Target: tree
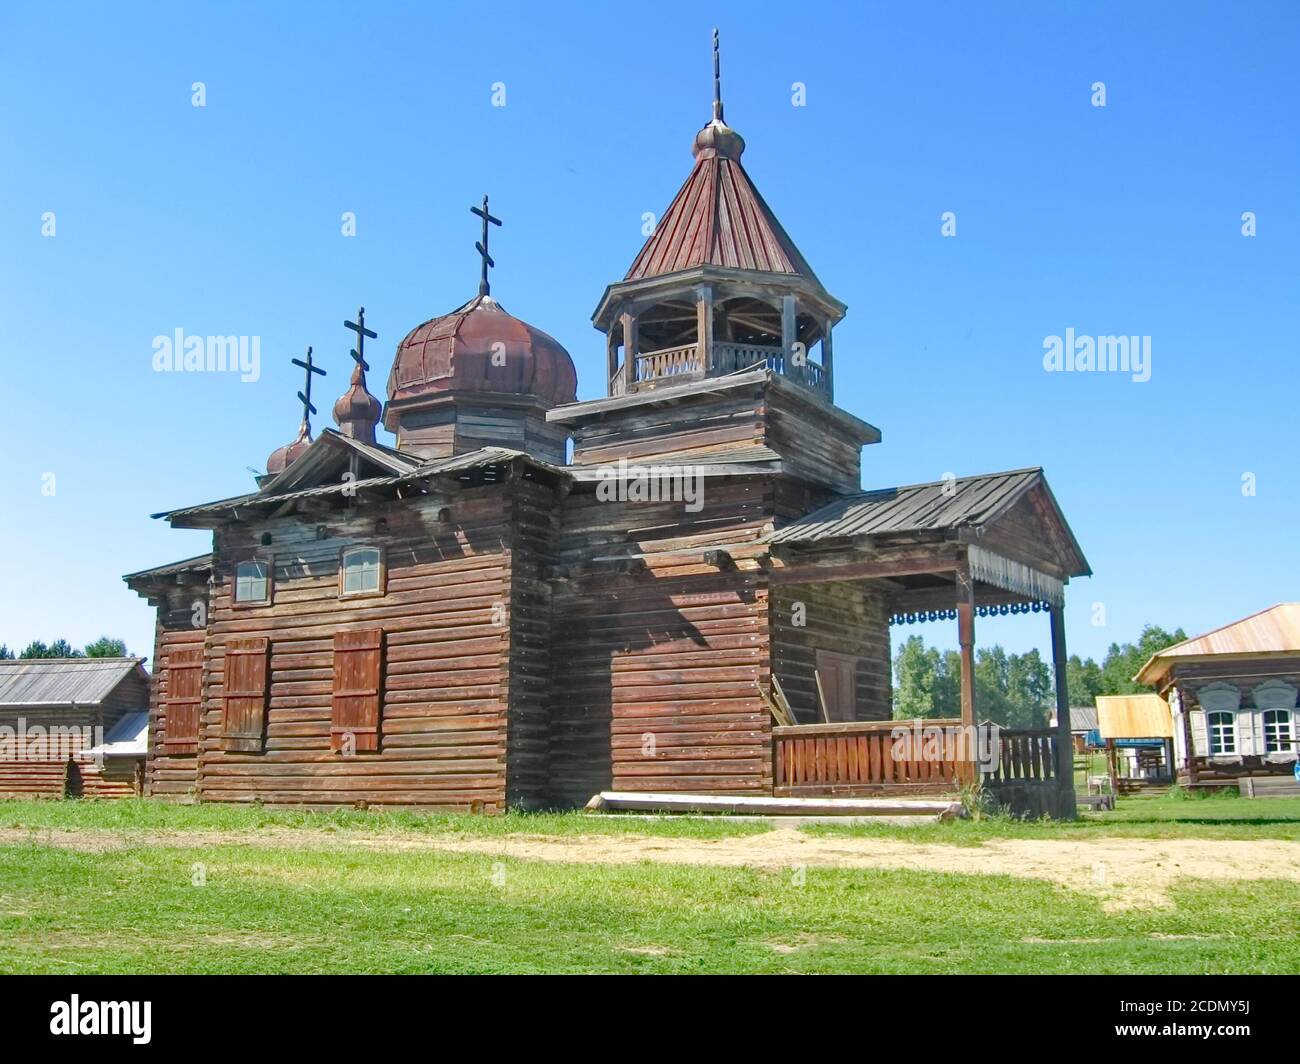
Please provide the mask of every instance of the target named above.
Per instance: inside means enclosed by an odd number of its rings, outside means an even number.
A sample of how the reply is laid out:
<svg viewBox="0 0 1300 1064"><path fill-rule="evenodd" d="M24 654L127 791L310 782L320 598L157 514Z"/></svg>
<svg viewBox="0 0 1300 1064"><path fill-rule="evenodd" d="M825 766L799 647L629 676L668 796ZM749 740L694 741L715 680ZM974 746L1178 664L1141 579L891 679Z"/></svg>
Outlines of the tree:
<svg viewBox="0 0 1300 1064"><path fill-rule="evenodd" d="M93 642L86 645L84 649L84 655L89 658L122 657L129 656L123 640L109 637L105 635Z"/></svg>
<svg viewBox="0 0 1300 1064"><path fill-rule="evenodd" d="M84 657L83 653L74 649L65 639L58 639L53 644L47 645L43 641L35 640L18 656L23 659L34 659Z"/></svg>
<svg viewBox="0 0 1300 1064"><path fill-rule="evenodd" d="M917 634L906 639L900 646L894 661L895 679L893 714L895 719L927 718L939 715L935 711L935 684L940 664L938 649L925 647L923 638Z"/></svg>
<svg viewBox="0 0 1300 1064"><path fill-rule="evenodd" d="M1082 659L1076 654L1069 657L1067 661L1067 681L1071 705L1092 705L1097 695L1102 694L1102 669L1092 658Z"/></svg>
<svg viewBox="0 0 1300 1064"><path fill-rule="evenodd" d="M15 653L5 644L0 644L0 660L15 660Z"/></svg>
<svg viewBox="0 0 1300 1064"><path fill-rule="evenodd" d="M1101 676L1101 694L1135 694L1149 692L1149 687L1136 683L1133 678L1151 656L1188 637L1181 628L1171 633L1155 625L1145 625L1136 644L1111 644L1100 668Z"/></svg>

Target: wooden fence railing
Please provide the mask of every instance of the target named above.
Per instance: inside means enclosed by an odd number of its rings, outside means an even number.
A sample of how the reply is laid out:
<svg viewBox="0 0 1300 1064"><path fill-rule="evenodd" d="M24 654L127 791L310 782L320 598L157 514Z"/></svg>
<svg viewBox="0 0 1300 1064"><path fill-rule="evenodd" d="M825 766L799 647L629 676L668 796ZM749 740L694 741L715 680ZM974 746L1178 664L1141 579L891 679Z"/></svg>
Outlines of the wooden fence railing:
<svg viewBox="0 0 1300 1064"><path fill-rule="evenodd" d="M1000 729L998 735L1000 750L994 771L986 776L989 782L995 784L1018 781L1048 781L1057 779L1055 733L1049 729Z"/></svg>
<svg viewBox="0 0 1300 1064"><path fill-rule="evenodd" d="M850 795L897 788L947 790L955 788L959 764L956 740L946 730L961 724L959 720L931 720L916 722L935 731L918 736L910 721L861 722L773 727L775 796L843 794ZM897 738L902 728L908 731L905 739Z"/></svg>

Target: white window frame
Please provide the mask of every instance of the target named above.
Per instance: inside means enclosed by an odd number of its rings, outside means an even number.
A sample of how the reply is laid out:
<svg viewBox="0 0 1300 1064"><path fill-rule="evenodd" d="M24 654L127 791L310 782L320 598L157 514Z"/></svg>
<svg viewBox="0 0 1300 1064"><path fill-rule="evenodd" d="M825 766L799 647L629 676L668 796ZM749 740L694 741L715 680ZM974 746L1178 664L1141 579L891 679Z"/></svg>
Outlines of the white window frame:
<svg viewBox="0 0 1300 1064"><path fill-rule="evenodd" d="M1292 710L1281 708L1261 710L1261 718L1264 742L1264 754L1288 753L1295 750L1295 740L1293 714Z"/></svg>
<svg viewBox="0 0 1300 1064"><path fill-rule="evenodd" d="M233 572L231 594L233 604L237 606L249 606L266 605L271 601L273 572L273 561L266 557L255 557L246 559L236 564ZM251 565L261 566L262 572L263 595L258 598L242 597L240 593L241 569Z"/></svg>
<svg viewBox="0 0 1300 1064"><path fill-rule="evenodd" d="M1207 740L1210 756L1215 757L1237 756L1237 714L1228 710L1217 710L1206 713ZM1222 718L1227 721L1216 723L1216 718Z"/></svg>
<svg viewBox="0 0 1300 1064"><path fill-rule="evenodd" d="M380 547L357 545L343 550L340 557L339 576L339 598L352 598L378 596L385 594L386 572L384 550ZM359 589L348 589L347 582L348 558L362 553L375 555L375 586ZM363 567L361 572L367 571Z"/></svg>

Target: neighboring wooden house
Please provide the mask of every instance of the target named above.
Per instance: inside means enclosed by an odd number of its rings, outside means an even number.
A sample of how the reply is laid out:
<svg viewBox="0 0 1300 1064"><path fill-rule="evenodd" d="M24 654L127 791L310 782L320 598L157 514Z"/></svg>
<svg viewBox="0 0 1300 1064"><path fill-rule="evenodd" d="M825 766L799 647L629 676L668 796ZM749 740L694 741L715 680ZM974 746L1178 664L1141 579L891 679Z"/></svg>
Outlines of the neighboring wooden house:
<svg viewBox="0 0 1300 1064"><path fill-rule="evenodd" d="M1300 713L1297 709L1297 693L1300 689L1300 603L1284 603L1168 648L1150 658L1135 679L1151 686L1168 700L1173 716L1175 755L1180 780L1192 786L1232 785L1241 778L1291 775L1296 758Z"/></svg>
<svg viewBox="0 0 1300 1064"><path fill-rule="evenodd" d="M376 804L481 810L582 804L600 790L744 794L950 790L974 773L974 756L951 749L902 762L890 757L890 624L940 616L957 621L963 665L962 721L973 727L975 617L1034 611L1050 618L1060 707L1065 701L1064 585L1090 570L1039 468L862 492L860 448L880 441L880 431L836 405L832 331L844 314L759 195L740 161L744 140L723 121L721 99L694 141L694 168L624 278L605 289L593 321L605 337L607 397L577 403L574 362L554 338L509 314L490 294L486 246L477 297L416 327L398 344L383 405L366 388L363 318L349 390L333 407L339 428L312 438L306 412L295 440L273 453L255 492L162 514L174 527L212 529L212 554L125 577L159 609L148 791L217 801L315 805ZM1026 735L1004 771L1073 804L1068 718L1059 733ZM785 692L800 727L774 728L768 700ZM374 442L381 417L397 446Z"/></svg>
<svg viewBox="0 0 1300 1064"><path fill-rule="evenodd" d="M59 658L0 660L0 797L123 797L139 793L145 752L142 748L131 758L104 759L96 749L122 720L148 707L150 678L139 658Z"/></svg>

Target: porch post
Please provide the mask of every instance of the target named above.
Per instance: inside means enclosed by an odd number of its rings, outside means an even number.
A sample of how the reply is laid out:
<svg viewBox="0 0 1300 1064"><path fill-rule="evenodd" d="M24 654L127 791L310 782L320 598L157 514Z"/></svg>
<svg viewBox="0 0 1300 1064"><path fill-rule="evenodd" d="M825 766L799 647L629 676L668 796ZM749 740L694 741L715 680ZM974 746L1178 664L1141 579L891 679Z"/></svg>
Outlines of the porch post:
<svg viewBox="0 0 1300 1064"><path fill-rule="evenodd" d="M637 381L637 367L636 362L638 351L636 315L625 310L622 314L624 357L625 369L624 374L625 386Z"/></svg>
<svg viewBox="0 0 1300 1064"><path fill-rule="evenodd" d="M977 746L974 739L977 722L975 714L974 636L974 582L970 572L969 561L963 552L956 565L957 613L961 668L960 691L961 719L965 730L968 749L975 750ZM978 773L973 759L963 765L963 782L972 783L977 781Z"/></svg>
<svg viewBox="0 0 1300 1064"><path fill-rule="evenodd" d="M795 296L787 294L782 297L781 306L781 320L784 373L796 379L801 379L799 375L795 372L791 362L796 335Z"/></svg>
<svg viewBox="0 0 1300 1064"><path fill-rule="evenodd" d="M618 353L614 330L611 324L607 337L607 379L612 390L613 383L618 370Z"/></svg>
<svg viewBox="0 0 1300 1064"><path fill-rule="evenodd" d="M1188 781L1188 787L1195 787L1197 780L1197 770L1194 759L1193 732L1190 719L1190 705L1184 702L1181 689L1176 689L1183 730ZM1207 737L1208 735L1208 720L1207 722ZM1174 780L1176 781L1176 766Z"/></svg>
<svg viewBox="0 0 1300 1064"><path fill-rule="evenodd" d="M713 290L711 286L703 285L696 289L697 301L697 343L701 364L706 374L714 369L713 360Z"/></svg>
<svg viewBox="0 0 1300 1064"><path fill-rule="evenodd" d="M832 323L828 318L824 327L822 342L822 358L823 376L827 400L833 400L833 360L832 337Z"/></svg>
<svg viewBox="0 0 1300 1064"><path fill-rule="evenodd" d="M1058 804L1057 819L1074 819L1077 815L1077 800L1074 788L1072 739L1068 687L1068 661L1066 648L1063 606L1055 604L1050 606L1050 620L1052 649L1055 683L1057 722L1056 735L1057 748Z"/></svg>

